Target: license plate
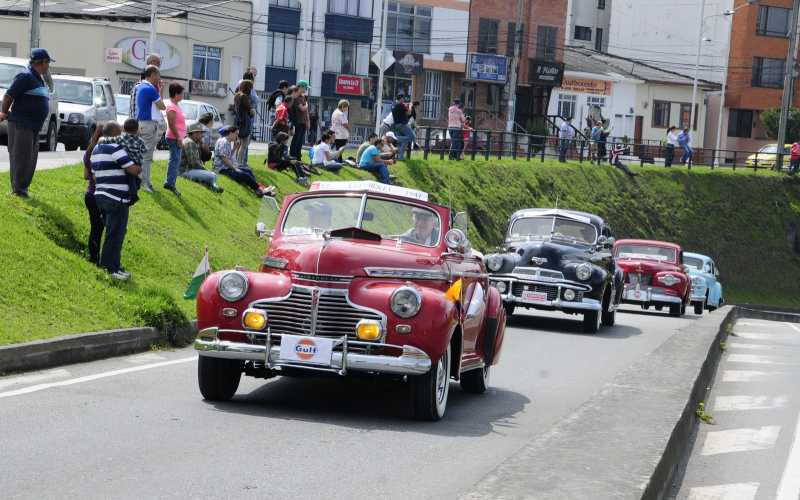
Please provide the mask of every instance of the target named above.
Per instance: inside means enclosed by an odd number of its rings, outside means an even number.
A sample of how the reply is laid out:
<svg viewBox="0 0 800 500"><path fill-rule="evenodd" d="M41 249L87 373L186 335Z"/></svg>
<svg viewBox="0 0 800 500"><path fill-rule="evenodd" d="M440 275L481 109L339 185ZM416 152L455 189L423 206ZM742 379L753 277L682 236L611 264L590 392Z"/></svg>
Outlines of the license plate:
<svg viewBox="0 0 800 500"><path fill-rule="evenodd" d="M534 302L547 302L547 293L542 292L530 291L523 291L521 297L524 300Z"/></svg>
<svg viewBox="0 0 800 500"><path fill-rule="evenodd" d="M316 337L287 335L282 335L280 349L280 359L283 361L326 366L330 366L333 348L334 343L332 339Z"/></svg>

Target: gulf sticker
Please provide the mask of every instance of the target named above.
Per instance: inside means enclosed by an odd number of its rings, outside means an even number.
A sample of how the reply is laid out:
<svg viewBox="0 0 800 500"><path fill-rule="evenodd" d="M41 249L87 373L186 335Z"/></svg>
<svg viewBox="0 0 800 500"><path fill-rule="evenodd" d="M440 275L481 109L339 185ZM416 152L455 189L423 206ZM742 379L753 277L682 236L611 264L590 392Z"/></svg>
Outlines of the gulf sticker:
<svg viewBox="0 0 800 500"><path fill-rule="evenodd" d="M299 341L295 346L295 352L298 358L305 361L311 360L317 352L317 347L315 343L312 339L304 338Z"/></svg>

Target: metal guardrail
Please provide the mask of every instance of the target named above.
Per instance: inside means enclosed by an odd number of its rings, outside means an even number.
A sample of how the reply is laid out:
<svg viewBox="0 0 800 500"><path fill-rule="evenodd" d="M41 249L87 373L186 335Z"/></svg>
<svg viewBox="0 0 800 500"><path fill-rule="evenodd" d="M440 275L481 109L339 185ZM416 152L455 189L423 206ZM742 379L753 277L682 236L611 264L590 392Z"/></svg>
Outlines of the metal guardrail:
<svg viewBox="0 0 800 500"><path fill-rule="evenodd" d="M468 140L463 141L464 146L460 154L465 159L482 159L501 158L521 159L529 161L538 159L542 162L547 158L558 158L561 141L556 135L545 135L523 134L492 130L472 130ZM613 145L626 144L627 152L622 157L623 161L637 163L641 166L647 164L666 165L667 146L656 141L649 141L637 143L623 141L618 138L610 138L606 142L580 138L570 140L567 156L568 160L601 164L604 160L608 162ZM700 148L693 148L693 154L690 160L684 164L680 161L684 151L679 147L675 147L672 166L677 167L707 166L711 168L747 168L756 170L768 170L774 168L776 154L752 151ZM421 127L417 128L417 143L421 146L425 160L432 155L442 159L449 158L450 144L448 129L439 127ZM788 153L785 153L783 171L789 171Z"/></svg>

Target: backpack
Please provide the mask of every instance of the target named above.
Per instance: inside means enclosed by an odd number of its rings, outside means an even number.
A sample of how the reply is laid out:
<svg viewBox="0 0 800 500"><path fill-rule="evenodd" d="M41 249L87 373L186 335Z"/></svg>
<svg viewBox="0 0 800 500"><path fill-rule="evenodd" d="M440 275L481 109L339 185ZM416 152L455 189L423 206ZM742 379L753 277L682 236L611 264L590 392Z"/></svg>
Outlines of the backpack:
<svg viewBox="0 0 800 500"><path fill-rule="evenodd" d="M277 90L270 94L270 95L267 100L267 110L270 111L275 108L277 107L276 102L276 101L278 97L283 95L283 92L281 90Z"/></svg>

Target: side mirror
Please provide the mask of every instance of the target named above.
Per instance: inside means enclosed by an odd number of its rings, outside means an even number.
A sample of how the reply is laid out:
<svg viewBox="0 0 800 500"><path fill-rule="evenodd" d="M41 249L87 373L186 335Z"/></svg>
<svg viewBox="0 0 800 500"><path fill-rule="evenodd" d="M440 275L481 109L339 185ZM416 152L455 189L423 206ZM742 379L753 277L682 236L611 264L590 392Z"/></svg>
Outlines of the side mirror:
<svg viewBox="0 0 800 500"><path fill-rule="evenodd" d="M602 235L601 235L597 238L596 245L601 248L606 248L608 240L606 236Z"/></svg>
<svg viewBox="0 0 800 500"><path fill-rule="evenodd" d="M274 230L279 213L279 208L276 200L271 197L264 197L262 203L259 213L259 215L255 230L257 237L261 238L270 237L274 234Z"/></svg>
<svg viewBox="0 0 800 500"><path fill-rule="evenodd" d="M453 220L453 228L462 231L465 235L469 233L468 232L469 220L467 212L457 212Z"/></svg>
<svg viewBox="0 0 800 500"><path fill-rule="evenodd" d="M449 250L459 253L464 254L470 250L470 246L465 233L461 230L455 228L448 231L445 236L445 242Z"/></svg>

